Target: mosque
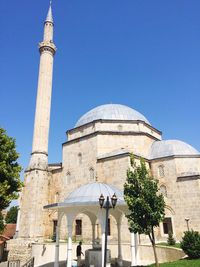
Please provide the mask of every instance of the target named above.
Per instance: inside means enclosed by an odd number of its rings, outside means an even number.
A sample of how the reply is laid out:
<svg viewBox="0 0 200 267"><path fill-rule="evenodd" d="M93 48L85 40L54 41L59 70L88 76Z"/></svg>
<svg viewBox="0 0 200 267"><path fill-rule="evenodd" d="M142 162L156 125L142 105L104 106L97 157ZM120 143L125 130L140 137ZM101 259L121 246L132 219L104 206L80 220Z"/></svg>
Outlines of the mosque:
<svg viewBox="0 0 200 267"><path fill-rule="evenodd" d="M53 35L54 25L51 5L44 26L44 33L43 40L39 45L40 61L33 141L30 163L25 172L24 186L20 201L20 212L18 220L18 240L28 240L36 243L51 239L59 228L59 235L62 240L81 240L88 242L102 238L103 224L99 215L99 209L98 198L102 192L105 196L116 193L118 200L115 212L110 213L108 229L109 243L118 242L118 259L122 259L121 244L131 244L131 237L125 215L127 207L123 200L123 186L126 180L126 172L130 165L130 153L135 154L135 159L144 158L153 176L159 180L160 191L164 196L166 205L165 218L156 232L157 240L165 239L170 230L178 241L188 228L200 231L200 211L199 207L200 193L200 153L194 148L185 142L177 140L163 140L161 131L153 127L146 117L131 107L119 104L105 104L97 107L87 112L78 120L73 129L68 129L66 141L62 145L62 163L54 164L48 164L48 140L50 120L53 63L56 47L53 41ZM70 257L70 250L67 255ZM122 237L119 232L123 232ZM141 240L145 241L145 236Z"/></svg>

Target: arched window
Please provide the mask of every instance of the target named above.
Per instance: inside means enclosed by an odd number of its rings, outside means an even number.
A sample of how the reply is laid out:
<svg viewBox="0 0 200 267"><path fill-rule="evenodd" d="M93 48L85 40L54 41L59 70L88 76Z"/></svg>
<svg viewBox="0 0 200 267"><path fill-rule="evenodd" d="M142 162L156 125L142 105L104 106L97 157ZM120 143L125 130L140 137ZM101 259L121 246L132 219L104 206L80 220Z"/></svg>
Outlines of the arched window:
<svg viewBox="0 0 200 267"><path fill-rule="evenodd" d="M94 181L94 177L95 179L94 174L94 169L91 167L89 170L90 177L90 181Z"/></svg>
<svg viewBox="0 0 200 267"><path fill-rule="evenodd" d="M168 218L164 218L163 223L163 230L164 234L169 234L170 231L173 235L173 232L172 221L170 217L166 217Z"/></svg>
<svg viewBox="0 0 200 267"><path fill-rule="evenodd" d="M76 219L75 223L76 221L75 230L75 234L78 235L82 235L82 220L80 219Z"/></svg>
<svg viewBox="0 0 200 267"><path fill-rule="evenodd" d="M68 171L66 175L67 176L66 179L66 183L67 185L71 183L71 173Z"/></svg>
<svg viewBox="0 0 200 267"><path fill-rule="evenodd" d="M163 195L163 196L167 197L167 189L165 185L161 185L160 187L160 191Z"/></svg>
<svg viewBox="0 0 200 267"><path fill-rule="evenodd" d="M158 168L158 173L159 177L164 177L165 175L164 166L163 165L159 165Z"/></svg>
<svg viewBox="0 0 200 267"><path fill-rule="evenodd" d="M82 154L80 152L78 155L78 163L81 164L82 164Z"/></svg>
<svg viewBox="0 0 200 267"><path fill-rule="evenodd" d="M59 200L59 192L56 192L55 197L55 202L58 202Z"/></svg>

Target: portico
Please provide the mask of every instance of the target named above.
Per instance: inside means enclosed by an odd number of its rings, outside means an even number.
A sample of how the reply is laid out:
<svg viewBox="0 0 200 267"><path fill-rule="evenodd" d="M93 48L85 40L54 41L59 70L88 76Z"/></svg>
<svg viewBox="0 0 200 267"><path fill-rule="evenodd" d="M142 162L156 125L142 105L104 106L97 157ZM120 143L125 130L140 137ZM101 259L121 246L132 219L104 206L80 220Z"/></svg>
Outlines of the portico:
<svg viewBox="0 0 200 267"><path fill-rule="evenodd" d="M66 216L67 224L68 241L67 248L67 267L71 267L72 261L72 235L73 223L78 214L82 213L87 216L90 220L92 227L92 248L94 248L95 242L95 226L97 219L101 227L101 266L103 267L104 260L105 244L105 210L100 208L99 203L99 196L102 194L110 197L116 194L117 198L117 204L115 208L110 210L110 215L112 215L116 222L118 233L118 238L117 242L118 248L118 255L117 260L118 266L122 266L123 260L121 238L121 224L122 216L128 212L126 204L124 200L122 191L113 186L104 183L94 182L82 186L73 191L63 202L50 204L44 207L46 209L56 210L58 213L58 222L56 231L56 235L55 258L54 267L59 267L59 242L60 226L63 216ZM137 246L135 236L133 235L131 241L132 265L136 264L137 260Z"/></svg>

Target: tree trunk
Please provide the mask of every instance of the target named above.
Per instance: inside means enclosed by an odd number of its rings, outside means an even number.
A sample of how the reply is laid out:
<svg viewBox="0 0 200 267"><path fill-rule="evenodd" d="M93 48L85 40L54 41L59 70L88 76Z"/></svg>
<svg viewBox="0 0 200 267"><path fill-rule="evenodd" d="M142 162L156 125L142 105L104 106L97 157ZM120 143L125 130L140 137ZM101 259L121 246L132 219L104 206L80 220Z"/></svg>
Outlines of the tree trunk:
<svg viewBox="0 0 200 267"><path fill-rule="evenodd" d="M156 250L155 241L154 244L152 244L154 254L156 267L160 267L159 266L157 255Z"/></svg>
<svg viewBox="0 0 200 267"><path fill-rule="evenodd" d="M159 267L159 264L156 251L155 239L154 234L153 228L152 226L152 230L151 234L149 232L149 237L152 244L152 246L154 254L155 261L156 267ZM152 236L150 235L152 234Z"/></svg>

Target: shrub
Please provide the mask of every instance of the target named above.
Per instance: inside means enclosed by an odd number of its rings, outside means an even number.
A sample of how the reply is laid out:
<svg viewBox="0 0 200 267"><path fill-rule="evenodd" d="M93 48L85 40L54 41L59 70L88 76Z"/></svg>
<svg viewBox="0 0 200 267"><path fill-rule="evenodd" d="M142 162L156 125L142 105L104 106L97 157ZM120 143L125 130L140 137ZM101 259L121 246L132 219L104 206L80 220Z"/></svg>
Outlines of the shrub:
<svg viewBox="0 0 200 267"><path fill-rule="evenodd" d="M0 211L0 235L2 233L5 227L4 219L2 214Z"/></svg>
<svg viewBox="0 0 200 267"><path fill-rule="evenodd" d="M192 231L188 231L184 232L184 235L180 244L180 245L182 249L189 257L189 258L194 259L200 258L200 236L199 232L191 230Z"/></svg>
<svg viewBox="0 0 200 267"><path fill-rule="evenodd" d="M173 246L171 245L175 245L176 241L173 236L172 232L170 230L168 234L167 244Z"/></svg>
<svg viewBox="0 0 200 267"><path fill-rule="evenodd" d="M56 242L56 232L54 232L51 237L51 240L54 242Z"/></svg>

